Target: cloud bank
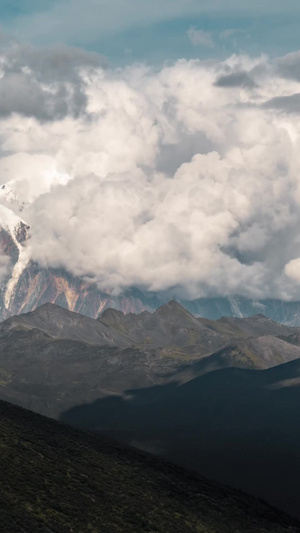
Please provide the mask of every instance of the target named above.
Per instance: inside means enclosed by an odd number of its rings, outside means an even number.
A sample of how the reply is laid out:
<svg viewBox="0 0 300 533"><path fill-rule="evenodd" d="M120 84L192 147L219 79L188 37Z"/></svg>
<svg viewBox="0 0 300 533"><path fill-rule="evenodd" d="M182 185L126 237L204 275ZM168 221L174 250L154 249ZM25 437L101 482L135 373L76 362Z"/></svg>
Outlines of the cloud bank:
<svg viewBox="0 0 300 533"><path fill-rule="evenodd" d="M253 297L276 297L291 299L300 297L300 140L299 107L300 81L300 52L273 60L263 57L232 56L225 61L179 61L170 66L156 70L137 64L121 69L108 69L97 55L73 48L59 47L40 51L11 42L1 48L0 103L0 188L0 200L15 209L22 209L22 216L31 226L31 256L43 266L63 267L75 274L96 282L100 288L119 291L131 286L138 286L151 291L169 290L189 298L211 295L241 294Z"/></svg>

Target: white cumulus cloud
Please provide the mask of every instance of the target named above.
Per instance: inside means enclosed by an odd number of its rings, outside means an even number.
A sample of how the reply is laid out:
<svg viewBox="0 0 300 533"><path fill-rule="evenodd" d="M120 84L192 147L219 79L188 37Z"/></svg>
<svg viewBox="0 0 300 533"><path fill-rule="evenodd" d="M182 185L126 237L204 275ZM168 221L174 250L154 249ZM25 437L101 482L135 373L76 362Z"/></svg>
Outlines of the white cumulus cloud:
<svg viewBox="0 0 300 533"><path fill-rule="evenodd" d="M32 234L30 244L33 259L43 265L64 267L74 274L93 280L102 288L118 291L130 286L137 286L156 291L171 290L191 298L209 294L225 295L236 293L257 297L299 298L300 226L300 131L298 101L300 56L296 54L273 60L263 57L233 56L224 61L180 61L159 70L136 64L122 69L111 69L102 64L100 59L76 49L44 50L42 62L36 50L9 45L1 51L2 79L9 75L9 83L25 78L27 87L35 87L38 97L23 103L18 97L7 99L0 120L0 188L0 200L16 209L22 205L22 217L30 223ZM52 65L52 77L43 68L43 60Z"/></svg>

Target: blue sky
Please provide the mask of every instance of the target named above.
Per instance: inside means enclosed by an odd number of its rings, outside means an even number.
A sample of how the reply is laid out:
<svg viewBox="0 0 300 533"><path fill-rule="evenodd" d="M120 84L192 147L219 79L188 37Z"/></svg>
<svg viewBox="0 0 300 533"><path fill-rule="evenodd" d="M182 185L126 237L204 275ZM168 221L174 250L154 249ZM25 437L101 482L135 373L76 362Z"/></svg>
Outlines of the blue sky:
<svg viewBox="0 0 300 533"><path fill-rule="evenodd" d="M0 17L2 29L20 39L38 45L52 44L58 42L93 50L105 55L114 64L129 63L136 60L151 63L159 63L180 58L222 58L234 52L255 55L263 53L273 56L283 55L288 52L300 49L300 0L259 0L246 1L228 0L212 0L208 1L194 0L116 0L3 0L0 4ZM194 38L189 37L191 28L194 30Z"/></svg>

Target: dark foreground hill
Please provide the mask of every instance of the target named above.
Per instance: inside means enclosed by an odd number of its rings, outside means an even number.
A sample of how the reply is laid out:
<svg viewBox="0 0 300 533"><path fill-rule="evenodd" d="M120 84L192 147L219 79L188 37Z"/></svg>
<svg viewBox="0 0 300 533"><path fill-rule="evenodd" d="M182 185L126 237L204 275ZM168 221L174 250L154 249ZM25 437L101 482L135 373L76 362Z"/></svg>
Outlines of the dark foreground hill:
<svg viewBox="0 0 300 533"><path fill-rule="evenodd" d="M6 533L89 533L172 533L232 533L236 532L243 533L300 533L299 525L293 520L259 500L228 488L217 485L152 456L71 428L7 403L0 402L0 462L1 466L0 491L0 530Z"/></svg>

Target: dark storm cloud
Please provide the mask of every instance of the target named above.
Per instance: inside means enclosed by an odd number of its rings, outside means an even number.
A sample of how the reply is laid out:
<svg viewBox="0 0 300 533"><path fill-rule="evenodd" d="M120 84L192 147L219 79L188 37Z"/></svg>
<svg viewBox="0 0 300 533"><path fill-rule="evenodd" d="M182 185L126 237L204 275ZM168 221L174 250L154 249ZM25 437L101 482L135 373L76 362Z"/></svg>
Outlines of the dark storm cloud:
<svg viewBox="0 0 300 533"><path fill-rule="evenodd" d="M87 67L96 68L106 65L106 59L94 52L88 52L82 49L61 44L49 47L42 48L38 48L28 45L16 44L6 51L7 63L6 70L16 72L23 71L25 66L35 73L36 78L40 81L47 82L67 82L82 81L78 71L83 67L86 69Z"/></svg>
<svg viewBox="0 0 300 533"><path fill-rule="evenodd" d="M275 67L280 75L285 78L300 81L300 52L299 51L290 53L285 56L280 58L275 61Z"/></svg>
<svg viewBox="0 0 300 533"><path fill-rule="evenodd" d="M236 72L226 75L219 77L215 83L215 86L222 88L231 88L240 87L247 88L251 89L257 86L256 84L247 72L242 71Z"/></svg>
<svg viewBox="0 0 300 533"><path fill-rule="evenodd" d="M88 53L83 50L63 45L41 49L13 42L6 43L4 39L0 45L0 54L3 58L2 65L3 74L0 80L0 116L5 117L15 113L42 121L61 119L68 115L76 117L86 110L87 99L85 93L85 82L81 72L82 68L86 70L98 68L104 64L104 60L98 55L94 53Z"/></svg>
<svg viewBox="0 0 300 533"><path fill-rule="evenodd" d="M283 96L275 97L271 99L264 103L262 107L268 109L272 109L281 111L286 113L291 114L295 113L296 114L300 113L300 93L296 93L288 96Z"/></svg>
<svg viewBox="0 0 300 533"><path fill-rule="evenodd" d="M3 75L3 77L0 81L0 117L6 117L14 113L29 117L33 117L41 121L58 119L63 117L70 113L77 115L85 103L84 98L81 97L80 92L72 95L67 92L66 88L61 85L52 93L42 88L30 75L20 73L10 74Z"/></svg>

